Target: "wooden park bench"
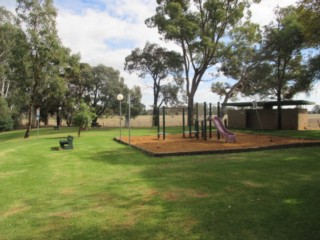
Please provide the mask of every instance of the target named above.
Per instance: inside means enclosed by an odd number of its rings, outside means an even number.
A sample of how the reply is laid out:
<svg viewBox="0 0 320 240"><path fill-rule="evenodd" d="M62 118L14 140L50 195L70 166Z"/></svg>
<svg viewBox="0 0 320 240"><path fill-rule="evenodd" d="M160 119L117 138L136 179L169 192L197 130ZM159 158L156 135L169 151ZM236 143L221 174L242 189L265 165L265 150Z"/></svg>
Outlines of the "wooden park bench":
<svg viewBox="0 0 320 240"><path fill-rule="evenodd" d="M60 145L61 148L64 149L73 149L73 136L71 136L69 135L66 140L61 140L59 141Z"/></svg>

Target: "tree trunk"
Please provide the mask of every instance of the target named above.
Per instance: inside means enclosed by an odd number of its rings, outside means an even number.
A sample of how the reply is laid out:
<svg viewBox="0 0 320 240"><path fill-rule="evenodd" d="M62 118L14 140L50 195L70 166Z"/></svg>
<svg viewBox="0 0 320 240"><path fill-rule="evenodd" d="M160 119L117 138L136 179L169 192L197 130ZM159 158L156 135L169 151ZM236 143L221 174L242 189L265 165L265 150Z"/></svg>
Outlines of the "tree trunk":
<svg viewBox="0 0 320 240"><path fill-rule="evenodd" d="M5 86L5 81L3 78L2 82L2 86L1 89L0 96L4 97L5 96L4 92Z"/></svg>
<svg viewBox="0 0 320 240"><path fill-rule="evenodd" d="M4 98L7 98L8 93L10 85L10 81L8 79L7 81L5 77L4 77L1 82L2 82L1 90L0 95L1 96Z"/></svg>
<svg viewBox="0 0 320 240"><path fill-rule="evenodd" d="M193 124L193 120L194 112L193 108L194 102L194 93L192 94L190 93L188 97L188 126L192 126Z"/></svg>
<svg viewBox="0 0 320 240"><path fill-rule="evenodd" d="M35 90L37 86L37 84L35 84L32 92L31 101L29 108L28 117L28 121L27 128L24 138L29 138L32 125L32 120L34 104L35 96Z"/></svg>
<svg viewBox="0 0 320 240"><path fill-rule="evenodd" d="M68 127L70 127L72 124L72 117L71 116L73 115L69 114L68 114L66 122Z"/></svg>
<svg viewBox="0 0 320 240"><path fill-rule="evenodd" d="M48 126L49 124L49 116L46 112L45 117L45 121L44 122L45 126Z"/></svg>
<svg viewBox="0 0 320 240"><path fill-rule="evenodd" d="M226 93L223 101L221 105L221 110L220 108L221 112L219 113L221 113L219 117L220 117L224 118L222 117L224 116L226 111L226 107L225 105L228 101L229 99L238 87L239 86L242 84L243 80L243 78L241 78L237 83L232 86L230 90Z"/></svg>
<svg viewBox="0 0 320 240"><path fill-rule="evenodd" d="M78 137L80 137L81 129L81 127L79 127L78 130Z"/></svg>
<svg viewBox="0 0 320 240"><path fill-rule="evenodd" d="M8 81L7 88L5 92L4 98L5 97L6 99L9 91L10 84L10 81Z"/></svg>
<svg viewBox="0 0 320 240"><path fill-rule="evenodd" d="M152 121L152 126L158 126L159 122L158 119L159 121L158 114L158 110L157 106L154 105L153 108L153 114L152 112L153 116Z"/></svg>
<svg viewBox="0 0 320 240"><path fill-rule="evenodd" d="M194 101L194 97L195 95L202 78L203 74L204 75L206 67L204 65L201 70L195 70L195 72L191 83L190 85L188 77L187 80L186 78L187 83L186 87L188 100L188 125L191 126L193 125L194 109L193 110Z"/></svg>
<svg viewBox="0 0 320 240"><path fill-rule="evenodd" d="M160 87L156 80L154 78L154 86L153 84L154 91L153 108L153 115L152 122L152 126L157 126L159 125L158 116L158 102L160 90Z"/></svg>
<svg viewBox="0 0 320 240"><path fill-rule="evenodd" d="M32 102L29 107L28 117L27 130L26 130L24 138L29 138L31 129L32 121L32 119L30 118L32 118L33 104Z"/></svg>
<svg viewBox="0 0 320 240"><path fill-rule="evenodd" d="M38 71L36 66L33 67L34 84L32 88L31 97L30 105L29 108L28 123L26 132L24 138L29 138L30 134L30 132L32 124L32 117L34 105L36 94L38 89L38 85L40 80L39 79L39 74L38 76L39 71Z"/></svg>
<svg viewBox="0 0 320 240"><path fill-rule="evenodd" d="M229 94L226 94L224 99L221 105L220 112L221 117L220 115L219 117L223 118L223 116L224 116L226 112L226 108L225 104L228 102L229 98Z"/></svg>

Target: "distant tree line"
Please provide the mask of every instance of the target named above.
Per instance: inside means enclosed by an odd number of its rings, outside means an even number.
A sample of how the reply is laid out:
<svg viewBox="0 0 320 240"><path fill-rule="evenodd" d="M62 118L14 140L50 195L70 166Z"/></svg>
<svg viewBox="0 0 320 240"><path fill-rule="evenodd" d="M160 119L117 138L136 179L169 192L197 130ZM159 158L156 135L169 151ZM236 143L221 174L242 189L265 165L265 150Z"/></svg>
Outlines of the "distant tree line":
<svg viewBox="0 0 320 240"><path fill-rule="evenodd" d="M132 103L131 117L136 117L145 107L141 103L142 93L139 87L129 89L120 75L119 71L102 64L95 66L82 62L79 54L71 54L71 50L63 46L58 36L56 28L56 19L57 13L52 0L39 1L35 0L17 0L16 17L2 6L0 10L0 110L1 114L0 121L0 131L10 130L19 126L21 117L27 112L28 120L25 138L29 137L30 131L36 120L35 114L37 107L41 109L40 121L47 124L50 116L59 112L61 118L65 119L68 125L72 125L74 116L79 116L79 109L90 109L92 121L96 121L100 117L119 112L119 104L116 98L117 94L121 93L125 96L131 93ZM124 109L128 102L123 101Z"/></svg>
<svg viewBox="0 0 320 240"><path fill-rule="evenodd" d="M278 103L278 126L281 130L281 100L292 99L296 93L310 91L320 76L319 32L320 26L320 4L318 0L301 0L294 6L275 9L276 19L268 25L262 27L251 22L249 8L253 3L258 4L261 0L158 0L155 14L144 21L148 27L157 28L164 41L172 42L177 45L179 52L168 50L157 44L146 42L144 49L136 48L125 59L124 69L130 73L136 72L138 76L150 82L154 97L152 106L153 124L157 125L157 108L163 105L174 106L188 105L188 117L190 125L194 113L192 109L196 92L203 81L214 81L211 87L211 91L223 98L223 104L240 96L254 96L263 99L275 99ZM0 131L11 129L17 125L23 113L28 112L28 123L25 137L28 137L35 118L35 109L41 107L41 121L47 123L50 116L61 108L61 116L71 125L75 114L79 114L79 109L86 109L83 104L87 105L92 113L92 120L118 111L117 93L122 93L125 97L130 93L132 97L132 116L136 116L144 110L145 106L141 102L142 95L140 87L128 88L119 71L102 64L95 66L82 62L79 54L71 54L71 50L63 46L57 34L56 25L57 11L53 4L53 0L17 0L16 17L4 8L0 7L0 92L1 96L0 107ZM228 81L219 80L221 76L227 77ZM125 110L128 102L123 101Z"/></svg>

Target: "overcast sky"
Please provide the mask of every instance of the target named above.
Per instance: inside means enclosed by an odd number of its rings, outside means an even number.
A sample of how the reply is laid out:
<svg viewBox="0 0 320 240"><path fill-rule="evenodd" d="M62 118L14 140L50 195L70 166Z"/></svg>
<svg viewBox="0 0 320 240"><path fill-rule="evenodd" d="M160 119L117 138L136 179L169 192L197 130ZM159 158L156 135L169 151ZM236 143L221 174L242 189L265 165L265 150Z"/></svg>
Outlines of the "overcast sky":
<svg viewBox="0 0 320 240"><path fill-rule="evenodd" d="M87 62L93 66L100 64L113 67L121 72L121 76L125 78L126 84L130 87L137 85L141 86L143 94L143 103L148 106L152 104L152 92L147 81L138 78L136 74L129 74L123 71L125 58L135 47L144 48L146 41L158 43L170 49L174 49L175 45L165 43L161 41L156 29L147 28L144 22L147 18L155 14L156 0L54 0L55 6L58 10L57 25L58 33L63 45L70 48L73 53L80 53L83 62ZM274 19L273 9L278 6L283 7L291 4L295 4L296 0L262 0L260 4L252 5L252 21L264 26ZM200 85L199 89L196 95L195 102L216 102L220 99L210 91L211 82L207 82ZM294 98L304 99L319 102L319 88L318 86L309 98L303 94ZM14 11L15 5L15 0L0 0L0 5L4 6L8 9Z"/></svg>

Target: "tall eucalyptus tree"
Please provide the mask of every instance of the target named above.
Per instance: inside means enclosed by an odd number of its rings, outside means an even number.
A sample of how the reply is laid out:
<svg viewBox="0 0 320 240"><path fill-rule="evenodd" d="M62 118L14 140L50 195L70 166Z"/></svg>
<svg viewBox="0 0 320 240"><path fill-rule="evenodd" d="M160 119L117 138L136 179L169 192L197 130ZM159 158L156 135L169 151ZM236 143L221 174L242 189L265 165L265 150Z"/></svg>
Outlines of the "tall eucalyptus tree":
<svg viewBox="0 0 320 240"><path fill-rule="evenodd" d="M175 42L181 49L184 68L184 75L189 109L192 109L196 92L207 70L216 64L223 52L224 46L224 37L227 31L237 26L244 14L246 8L247 10L252 2L259 2L259 0L196 0L192 1L188 0L157 0L158 6L156 10L156 14L150 18L146 20L146 24L150 27L157 27L160 34L163 35L165 40ZM193 113L189 112L189 124Z"/></svg>
<svg viewBox="0 0 320 240"><path fill-rule="evenodd" d="M305 38L302 27L298 20L297 15L293 7L286 7L288 8L277 9L276 13L277 19L265 27L263 42L261 48L261 57L262 63L259 67L260 71L264 72L264 77L257 78L253 84L256 90L259 94L268 96L271 98L275 98L277 102L278 118L278 129L282 129L282 120L281 101L284 99L290 99L297 93L307 91L311 89L314 78L313 73L308 70L308 66L303 60L302 51L304 46Z"/></svg>
<svg viewBox="0 0 320 240"><path fill-rule="evenodd" d="M29 78L24 80L28 82L29 86L27 90L29 95L28 121L27 128L25 135L25 139L29 137L32 123L32 114L34 110L36 99L42 89L47 87L47 82L53 79L60 72L53 69L58 67L59 61L59 55L57 51L59 49L60 41L57 34L56 25L56 20L57 12L53 4L53 0L17 0L17 6L16 10L18 18L25 31L28 49L28 56L29 62L27 62L25 67Z"/></svg>
<svg viewBox="0 0 320 240"><path fill-rule="evenodd" d="M134 49L131 54L126 57L125 62L125 69L130 73L137 72L139 76L143 78L147 77L151 77L153 93L153 125L158 126L157 109L164 103L174 103L178 102L178 92L181 85L182 60L180 54L174 51L170 51L156 44L147 42L142 50L138 48Z"/></svg>

